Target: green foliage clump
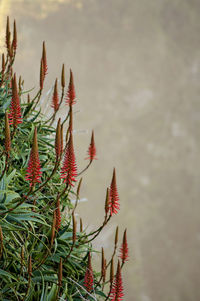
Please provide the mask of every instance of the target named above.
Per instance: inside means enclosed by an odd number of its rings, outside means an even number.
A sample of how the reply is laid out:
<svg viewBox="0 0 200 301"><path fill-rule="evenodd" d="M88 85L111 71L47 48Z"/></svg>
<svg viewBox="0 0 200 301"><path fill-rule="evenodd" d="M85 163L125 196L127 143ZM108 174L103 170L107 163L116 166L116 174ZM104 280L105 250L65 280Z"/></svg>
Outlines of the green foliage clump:
<svg viewBox="0 0 200 301"><path fill-rule="evenodd" d="M16 34L16 24L14 26L13 43L12 41L7 20L6 43L7 48L6 59L2 55L2 69L0 73L0 300L38 300L42 301L65 300L106 300L115 294L116 288L111 289L114 277L113 260L116 252L118 240L118 227L116 232L114 250L111 259L106 264L102 248L102 267L101 272L93 271L91 264L91 255L93 251L91 241L95 239L111 218L112 214L117 212L110 203L108 190L105 206L105 217L101 227L87 234L83 228L81 219L79 228L75 216L75 211L79 198L81 184L80 173L76 174L75 162L67 163L74 173L78 184L65 181L61 178L61 171L67 152L70 152L69 142L73 132L72 128L73 102L68 101L69 112L62 125L59 118L56 130L52 125L57 118L58 108L64 99L65 91L64 67L61 78L62 94L58 107L54 102L54 112L51 118L47 119L42 113L38 105L42 94L44 81L46 74L46 52L44 44L40 75L40 87L35 97L30 98L29 94L23 89L23 82L20 76L18 85L16 85L16 75L13 75L12 69L17 47ZM93 136L89 150L89 163L85 170L90 166L96 153ZM74 96L73 76L71 71L70 81L67 94L69 98ZM33 174L41 171L41 175L34 175L38 181L28 179L27 170ZM63 125L69 121L68 129L63 140ZM57 80L54 90L53 101L56 101ZM106 280L106 270L111 266L110 273ZM73 154L69 153L69 160L73 161ZM36 167L35 163L39 163L38 170L34 170ZM121 264L121 268L126 260L126 255ZM115 300L122 300L116 296ZM75 205L71 200L76 200ZM29 164L32 157L32 165ZM37 151L39 156L37 160Z"/></svg>

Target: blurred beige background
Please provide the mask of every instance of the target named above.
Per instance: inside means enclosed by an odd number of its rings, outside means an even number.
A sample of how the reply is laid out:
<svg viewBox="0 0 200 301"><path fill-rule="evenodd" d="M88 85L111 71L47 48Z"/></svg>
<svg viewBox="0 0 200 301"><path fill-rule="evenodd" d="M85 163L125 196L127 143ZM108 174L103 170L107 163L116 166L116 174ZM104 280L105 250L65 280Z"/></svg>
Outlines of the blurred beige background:
<svg viewBox="0 0 200 301"><path fill-rule="evenodd" d="M200 166L199 162L200 136L200 1L196 0L45 0L0 0L0 46L3 51L5 22L7 14L18 22L19 45L15 69L25 80L25 89L37 88L42 41L46 40L49 71L45 92L50 89L55 77L59 77L62 63L73 70L77 94L77 98L75 124L76 133L75 144L80 171L85 165L84 159L89 142L91 130L94 128L99 158L88 171L83 183L82 196L87 198L88 202L80 204L79 211L86 226L94 227L102 222L105 191L110 182L113 166L116 167L121 206L120 214L114 217L109 226L94 244L99 249L103 244L108 257L111 251L113 238L116 225L120 224L120 236L127 226L130 251L130 259L124 268L123 275L125 290L125 301L200 301Z"/></svg>

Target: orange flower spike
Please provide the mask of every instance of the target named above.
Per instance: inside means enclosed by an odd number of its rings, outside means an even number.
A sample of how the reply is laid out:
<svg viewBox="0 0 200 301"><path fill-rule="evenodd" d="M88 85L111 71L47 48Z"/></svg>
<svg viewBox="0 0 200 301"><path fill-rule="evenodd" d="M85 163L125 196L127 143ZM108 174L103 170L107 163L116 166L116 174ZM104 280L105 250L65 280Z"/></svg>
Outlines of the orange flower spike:
<svg viewBox="0 0 200 301"><path fill-rule="evenodd" d="M106 195L105 206L105 210L106 218L109 210L110 196L110 192L108 187L107 190Z"/></svg>
<svg viewBox="0 0 200 301"><path fill-rule="evenodd" d="M113 256L111 260L110 271L110 284L112 285L114 277L114 258Z"/></svg>
<svg viewBox="0 0 200 301"><path fill-rule="evenodd" d="M91 163L94 159L98 159L96 157L96 148L94 138L94 131L92 131L91 140L90 145L88 149L88 155L89 157L85 159L89 159Z"/></svg>
<svg viewBox="0 0 200 301"><path fill-rule="evenodd" d="M43 67L43 71L44 79L47 74L48 68L47 64L47 60L46 51L45 43L43 40L43 48L42 55Z"/></svg>
<svg viewBox="0 0 200 301"><path fill-rule="evenodd" d="M59 118L57 125L56 131L55 142L55 146L56 158L56 162L58 162L61 156L62 152L62 148L61 133L61 118Z"/></svg>
<svg viewBox="0 0 200 301"><path fill-rule="evenodd" d="M2 57L2 77L5 71L5 56L3 52Z"/></svg>
<svg viewBox="0 0 200 301"><path fill-rule="evenodd" d="M63 123L61 126L61 155L63 152Z"/></svg>
<svg viewBox="0 0 200 301"><path fill-rule="evenodd" d="M69 116L69 122L68 131L70 134L73 130L73 115L72 106L70 107Z"/></svg>
<svg viewBox="0 0 200 301"><path fill-rule="evenodd" d="M67 95L66 99L66 103L71 106L75 104L76 103L75 99L76 97L74 83L73 74L71 68L70 70L70 79L68 87Z"/></svg>
<svg viewBox="0 0 200 301"><path fill-rule="evenodd" d="M123 237L123 241L120 249L120 253L119 257L121 258L122 262L123 265L128 259L129 254L127 241L127 230L125 229Z"/></svg>
<svg viewBox="0 0 200 301"><path fill-rule="evenodd" d="M57 78L56 78L54 86L54 90L52 100L52 104L51 106L54 110L54 112L58 111L59 107L59 98L57 84Z"/></svg>
<svg viewBox="0 0 200 301"><path fill-rule="evenodd" d="M5 148L7 156L9 157L9 155L11 148L11 144L10 129L8 115L7 111L5 114Z"/></svg>
<svg viewBox="0 0 200 301"><path fill-rule="evenodd" d="M16 22L14 19L13 32L13 38L12 45L14 52L16 52L17 46L17 31L16 26Z"/></svg>
<svg viewBox="0 0 200 301"><path fill-rule="evenodd" d="M6 47L9 52L10 46L10 34L11 36L10 29L9 16L7 16L6 32Z"/></svg>
<svg viewBox="0 0 200 301"><path fill-rule="evenodd" d="M40 71L40 90L42 91L43 90L44 80L44 66L43 61L41 58Z"/></svg>
<svg viewBox="0 0 200 301"><path fill-rule="evenodd" d="M63 63L62 67L61 78L61 84L63 90L65 87L65 67Z"/></svg>
<svg viewBox="0 0 200 301"><path fill-rule="evenodd" d="M110 202L109 207L111 216L113 214L117 214L119 209L120 209L119 201L118 190L117 192L116 176L116 172L114 167L113 174L113 175L110 187Z"/></svg>
<svg viewBox="0 0 200 301"><path fill-rule="evenodd" d="M115 238L115 247L117 247L118 239L118 226L116 227Z"/></svg>

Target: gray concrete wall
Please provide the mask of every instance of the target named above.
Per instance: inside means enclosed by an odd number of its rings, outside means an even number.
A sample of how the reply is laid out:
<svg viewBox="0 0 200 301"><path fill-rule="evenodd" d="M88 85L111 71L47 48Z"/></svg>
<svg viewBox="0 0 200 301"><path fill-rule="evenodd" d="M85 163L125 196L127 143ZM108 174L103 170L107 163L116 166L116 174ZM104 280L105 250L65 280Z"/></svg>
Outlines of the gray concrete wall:
<svg viewBox="0 0 200 301"><path fill-rule="evenodd" d="M89 201L80 205L79 212L83 218L84 224L93 227L101 222L104 213L103 208L106 188L110 183L113 165L116 167L121 207L120 214L112 219L111 224L95 244L98 249L103 244L109 257L112 239L116 225L120 224L120 236L128 226L128 239L130 250L130 260L123 269L123 276L125 291L125 300L148 301L200 301L200 206L199 202L200 190L200 166L199 162L200 136L200 0L107 0L35 1L0 0L1 30L1 50L4 39L3 25L7 14L17 19L19 35L19 46L16 63L16 71L24 77L26 90L38 85L39 64L42 40L46 41L48 58L49 74L45 89L48 90L56 77L60 75L61 66L64 61L67 69L73 68L77 94L77 113L74 121L76 130L88 130L88 133L76 133L75 138L75 145L79 168L83 168L85 164L84 160L90 137L91 128L95 131L98 159L86 174L81 195Z"/></svg>

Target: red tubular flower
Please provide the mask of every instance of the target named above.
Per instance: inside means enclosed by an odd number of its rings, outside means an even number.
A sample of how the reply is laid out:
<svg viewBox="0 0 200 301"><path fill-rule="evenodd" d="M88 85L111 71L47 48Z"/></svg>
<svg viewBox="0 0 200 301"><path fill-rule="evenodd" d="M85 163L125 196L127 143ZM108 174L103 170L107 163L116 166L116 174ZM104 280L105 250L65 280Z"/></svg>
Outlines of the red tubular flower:
<svg viewBox="0 0 200 301"><path fill-rule="evenodd" d="M36 183L40 183L41 173L42 175L40 164L38 149L37 136L37 128L35 128L33 140L33 143L29 159L27 171L26 178L27 181L30 181L30 187L34 186Z"/></svg>
<svg viewBox="0 0 200 301"><path fill-rule="evenodd" d="M120 263L118 260L118 265L116 275L112 285L111 292L109 299L112 301L119 301L123 300L124 293L123 292L123 286L122 282L121 269Z"/></svg>
<svg viewBox="0 0 200 301"><path fill-rule="evenodd" d="M77 170L76 162L75 157L73 144L73 140L72 133L70 133L70 136L69 141L67 145L65 154L63 164L61 171L61 178L63 178L65 183L68 185L74 186L73 182L76 182Z"/></svg>
<svg viewBox="0 0 200 301"><path fill-rule="evenodd" d="M10 130L9 123L8 114L6 111L5 116L5 148L7 156L9 157L10 150L11 148L11 143Z"/></svg>
<svg viewBox="0 0 200 301"><path fill-rule="evenodd" d="M110 187L110 202L109 206L111 217L113 213L116 214L117 214L119 209L120 209L119 202L119 198L117 189L116 178L116 174L115 169L114 167L113 174L113 175Z"/></svg>
<svg viewBox="0 0 200 301"><path fill-rule="evenodd" d="M123 241L120 249L120 253L119 257L121 258L122 262L123 263L128 260L128 251L127 236L127 230L125 230L124 233L123 237Z"/></svg>
<svg viewBox="0 0 200 301"><path fill-rule="evenodd" d="M91 162L95 159L97 159L96 156L96 148L94 138L94 131L92 131L91 140L90 145L88 149L88 155L90 156L85 159L90 159L90 163Z"/></svg>
<svg viewBox="0 0 200 301"><path fill-rule="evenodd" d="M88 292L90 292L92 290L93 286L94 278L93 280L94 276L93 278L93 272L91 264L91 255L89 251L88 260L87 268L86 270L84 280L84 285Z"/></svg>
<svg viewBox="0 0 200 301"><path fill-rule="evenodd" d="M12 98L11 102L8 116L9 118L9 123L15 127L13 128L17 128L17 125L21 123L22 123L21 111L20 100L18 93L17 87L16 74L14 74L14 78L12 80Z"/></svg>
<svg viewBox="0 0 200 301"><path fill-rule="evenodd" d="M54 87L54 91L52 99L52 103L51 107L54 108L54 112L56 112L59 108L59 99L57 85L57 78L56 78Z"/></svg>
<svg viewBox="0 0 200 301"><path fill-rule="evenodd" d="M75 99L76 95L75 94L75 90L73 76L72 70L70 68L70 79L68 87L67 95L66 99L66 103L71 106L75 104L76 103Z"/></svg>
<svg viewBox="0 0 200 301"><path fill-rule="evenodd" d="M60 205L60 201L58 198L56 205L56 218L55 229L58 231L60 229L61 223L61 216Z"/></svg>
<svg viewBox="0 0 200 301"><path fill-rule="evenodd" d="M42 54L43 68L43 72L44 78L47 74L48 68L47 63L46 50L45 43L43 40L43 49Z"/></svg>

